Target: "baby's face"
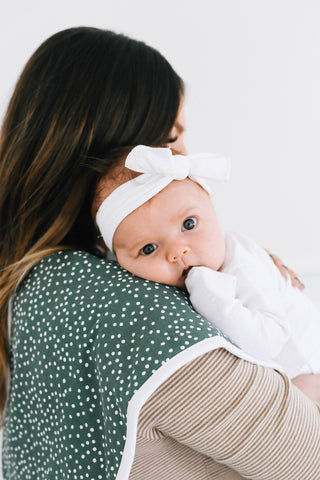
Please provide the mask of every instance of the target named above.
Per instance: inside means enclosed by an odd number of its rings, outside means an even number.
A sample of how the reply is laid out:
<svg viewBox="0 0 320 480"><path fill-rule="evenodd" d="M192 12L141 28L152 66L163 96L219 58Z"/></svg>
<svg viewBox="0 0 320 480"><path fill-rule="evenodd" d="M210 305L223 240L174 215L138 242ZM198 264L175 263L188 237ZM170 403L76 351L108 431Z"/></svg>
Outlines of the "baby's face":
<svg viewBox="0 0 320 480"><path fill-rule="evenodd" d="M119 225L114 236L113 247L120 265L132 273L142 278L183 288L185 287L185 279L190 268L194 266L205 266L217 270L222 266L225 254L225 245L223 235L209 194L196 183L187 179L182 181L174 181L154 197L127 216Z"/></svg>

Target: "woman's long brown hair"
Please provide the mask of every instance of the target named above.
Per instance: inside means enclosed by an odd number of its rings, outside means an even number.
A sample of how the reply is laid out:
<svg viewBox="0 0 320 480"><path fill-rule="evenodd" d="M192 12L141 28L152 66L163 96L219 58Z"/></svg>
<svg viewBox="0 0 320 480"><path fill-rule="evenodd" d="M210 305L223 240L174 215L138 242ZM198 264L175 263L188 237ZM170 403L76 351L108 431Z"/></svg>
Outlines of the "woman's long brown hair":
<svg viewBox="0 0 320 480"><path fill-rule="evenodd" d="M95 240L95 229L90 211L95 187L100 177L104 175L123 147L143 144L159 146L166 143L177 114L183 88L182 81L165 59L157 51L143 43L112 32L86 27L78 27L59 32L41 45L28 62L17 84L5 117L0 138L0 398L0 412L4 408L6 397L6 378L8 355L8 340L7 323L8 301L20 282L40 259L56 250L75 248L91 251Z"/></svg>

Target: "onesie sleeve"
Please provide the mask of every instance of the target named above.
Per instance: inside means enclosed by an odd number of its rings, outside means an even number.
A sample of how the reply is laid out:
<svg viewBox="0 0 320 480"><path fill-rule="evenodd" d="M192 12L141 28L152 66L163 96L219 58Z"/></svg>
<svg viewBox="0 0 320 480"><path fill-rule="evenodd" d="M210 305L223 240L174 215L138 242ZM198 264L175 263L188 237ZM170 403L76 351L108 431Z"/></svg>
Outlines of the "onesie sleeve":
<svg viewBox="0 0 320 480"><path fill-rule="evenodd" d="M287 377L271 369L256 365L240 359L223 349L219 349L204 354L180 369L157 389L142 408L139 419L139 437L151 438L155 435L165 435L190 448L252 480L307 480L317 480L320 469L320 421L319 408L314 404L301 392L293 386ZM166 465L160 465L164 469L162 478L176 478Z"/></svg>
<svg viewBox="0 0 320 480"><path fill-rule="evenodd" d="M190 300L194 308L203 316L218 328L242 349L254 357L266 361L275 361L289 338L289 323L278 293L270 281L264 289L257 289L254 281L246 271L239 271L236 276L228 273L214 271L206 267L193 267L186 280L186 286L190 296Z"/></svg>

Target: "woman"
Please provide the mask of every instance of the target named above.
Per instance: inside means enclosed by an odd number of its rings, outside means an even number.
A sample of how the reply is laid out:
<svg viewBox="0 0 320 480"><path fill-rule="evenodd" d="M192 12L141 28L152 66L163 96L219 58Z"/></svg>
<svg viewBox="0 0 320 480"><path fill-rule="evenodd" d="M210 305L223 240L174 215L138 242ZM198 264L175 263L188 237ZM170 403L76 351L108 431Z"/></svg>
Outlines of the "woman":
<svg viewBox="0 0 320 480"><path fill-rule="evenodd" d="M1 399L3 408L7 397L4 424L3 468L5 479L48 479L52 478L93 479L168 479L239 478L316 479L319 469L320 416L318 408L283 376L271 369L250 363L239 350L194 312L181 291L133 277L116 264L94 255L97 234L91 214L92 199L97 185L121 150L133 145L172 145L183 153L183 83L164 58L157 52L144 44L113 33L90 28L74 28L56 34L39 47L26 66L17 85L3 125L0 150L1 308ZM300 386L318 388L318 376L309 380L299 378ZM6 361L10 366L10 387L6 393Z"/></svg>

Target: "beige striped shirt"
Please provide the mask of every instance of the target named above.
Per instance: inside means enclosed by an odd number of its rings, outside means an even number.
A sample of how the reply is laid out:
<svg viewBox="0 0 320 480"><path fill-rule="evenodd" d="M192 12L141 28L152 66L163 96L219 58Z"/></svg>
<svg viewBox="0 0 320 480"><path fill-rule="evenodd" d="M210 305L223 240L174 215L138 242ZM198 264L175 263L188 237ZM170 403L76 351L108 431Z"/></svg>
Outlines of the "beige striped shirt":
<svg viewBox="0 0 320 480"><path fill-rule="evenodd" d="M320 421L319 408L301 392L293 386L287 377L272 370L252 364L236 357L222 348L205 354L181 368L155 391L141 410L138 427L137 444L130 480L192 480L219 479L235 480L246 478L261 480L318 480L320 476Z"/></svg>

